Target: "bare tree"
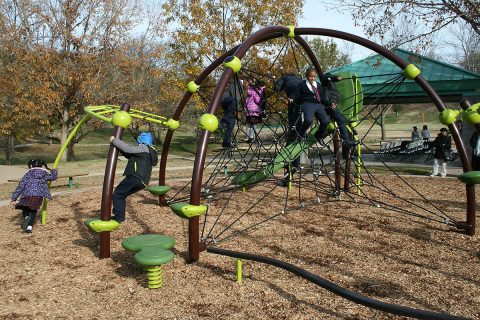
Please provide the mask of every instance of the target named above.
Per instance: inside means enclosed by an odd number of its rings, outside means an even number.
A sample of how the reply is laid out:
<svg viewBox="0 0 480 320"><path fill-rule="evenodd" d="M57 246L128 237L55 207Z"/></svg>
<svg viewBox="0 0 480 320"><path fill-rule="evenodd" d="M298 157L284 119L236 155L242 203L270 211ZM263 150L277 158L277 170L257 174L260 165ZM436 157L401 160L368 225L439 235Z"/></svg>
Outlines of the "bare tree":
<svg viewBox="0 0 480 320"><path fill-rule="evenodd" d="M457 64L465 69L476 73L480 73L480 35L472 30L466 28L462 25L458 25L450 28L449 30L452 37L452 41L447 42L448 45L454 48L455 52L452 58L453 62Z"/></svg>
<svg viewBox="0 0 480 320"><path fill-rule="evenodd" d="M422 41L448 26L461 22L474 32L480 35L480 4L478 0L434 0L430 1L416 0L348 0L340 2L330 0L324 2L332 8L343 11L350 10L357 26L362 26L369 36L378 36L387 38L394 42L393 47L398 46L415 41Z"/></svg>

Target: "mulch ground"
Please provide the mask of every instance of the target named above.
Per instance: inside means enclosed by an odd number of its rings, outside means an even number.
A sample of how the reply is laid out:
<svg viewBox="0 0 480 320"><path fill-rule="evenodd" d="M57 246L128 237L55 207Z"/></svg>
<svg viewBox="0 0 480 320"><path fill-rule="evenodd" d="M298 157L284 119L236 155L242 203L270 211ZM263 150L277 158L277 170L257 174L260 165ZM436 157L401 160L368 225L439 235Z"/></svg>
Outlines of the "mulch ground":
<svg viewBox="0 0 480 320"><path fill-rule="evenodd" d="M82 223L85 219L99 216L101 190L57 196L50 204L46 226L35 225L32 235L20 231L20 214L11 207L2 207L0 218L0 243L2 250L0 265L0 319L7 319L318 319L396 319L401 318L352 303L283 270L255 262L244 261L244 281L240 284L235 281L235 259L203 252L198 263L186 264L188 222L172 214L169 208L156 206L155 198L143 191L128 199L126 222L112 236L112 259L98 259L98 236L89 232ZM314 205L315 192L306 190L300 202L295 186L290 194L291 201L287 212L255 228L239 233L227 241L219 243L219 247L269 256L294 264L351 290L386 302L480 319L480 260L475 256L480 247L479 236L470 237L455 231L447 225L428 221L388 210L349 201L327 201L323 197L320 204ZM125 237L145 233L169 234L177 240L175 261L164 266L164 287L154 290L146 288L146 273L133 262L133 254L122 249L121 242ZM420 192L427 195L440 209L448 211L455 218L462 219L465 208L465 186L455 179L405 178ZM278 188L250 214L244 216L241 223L246 225L283 209L285 189ZM237 195L232 203L239 213L255 201L251 198L265 193L260 185ZM398 192L404 192L396 177L383 177L383 182ZM220 212L224 200L219 199L212 202L209 214L213 217ZM400 207L409 205L392 197L391 204ZM235 209L223 224L227 226Z"/></svg>

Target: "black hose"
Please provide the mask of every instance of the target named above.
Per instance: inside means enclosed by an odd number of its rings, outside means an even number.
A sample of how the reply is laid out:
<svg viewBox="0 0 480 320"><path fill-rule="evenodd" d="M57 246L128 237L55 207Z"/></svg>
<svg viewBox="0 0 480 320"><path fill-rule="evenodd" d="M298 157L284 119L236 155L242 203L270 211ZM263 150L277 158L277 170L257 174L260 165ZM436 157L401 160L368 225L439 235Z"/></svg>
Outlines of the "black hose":
<svg viewBox="0 0 480 320"><path fill-rule="evenodd" d="M208 247L206 252L242 259L250 260L275 266L281 268L297 275L337 295L354 302L371 308L398 315L421 319L437 319L441 320L456 319L468 319L466 318L452 315L417 309L407 307L383 302L378 300L367 297L351 291L337 285L312 273L286 262L275 259L257 255L212 247Z"/></svg>

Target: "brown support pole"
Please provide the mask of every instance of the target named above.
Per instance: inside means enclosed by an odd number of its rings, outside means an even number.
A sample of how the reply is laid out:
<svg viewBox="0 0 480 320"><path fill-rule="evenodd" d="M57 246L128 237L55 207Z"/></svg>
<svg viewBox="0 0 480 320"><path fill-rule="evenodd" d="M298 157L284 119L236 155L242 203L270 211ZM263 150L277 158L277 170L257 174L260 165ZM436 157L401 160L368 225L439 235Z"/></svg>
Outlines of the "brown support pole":
<svg viewBox="0 0 480 320"><path fill-rule="evenodd" d="M344 183L344 191L347 192L349 191L350 185L350 181L351 163L351 159L352 149L356 147L350 147L348 151L348 153L345 166ZM343 150L341 151L344 153L345 153Z"/></svg>
<svg viewBox="0 0 480 320"><path fill-rule="evenodd" d="M101 211L101 220L106 221L110 220L111 218L112 197L116 166L118 155L118 149L111 145L110 146L106 165L102 192ZM110 232L100 232L100 259L109 258L110 256ZM121 139L123 132L123 128L115 125L113 132L114 137ZM119 110L128 111L130 110L130 106L128 103L124 103Z"/></svg>
<svg viewBox="0 0 480 320"><path fill-rule="evenodd" d="M466 219L465 223L458 223L457 227L464 229L468 235L472 236L475 234L476 222L476 206L475 189L475 185L467 184L466 183L467 206L467 210ZM466 98L461 98L460 105L464 111L472 105L470 101ZM477 133L480 133L480 123L474 124L474 126Z"/></svg>

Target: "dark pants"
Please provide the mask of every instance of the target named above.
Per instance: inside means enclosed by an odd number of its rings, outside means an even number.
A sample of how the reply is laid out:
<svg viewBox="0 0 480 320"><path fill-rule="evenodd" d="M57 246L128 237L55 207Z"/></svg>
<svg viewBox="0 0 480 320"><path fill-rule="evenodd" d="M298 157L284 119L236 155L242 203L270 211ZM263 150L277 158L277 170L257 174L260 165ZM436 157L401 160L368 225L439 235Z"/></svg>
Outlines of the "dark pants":
<svg viewBox="0 0 480 320"><path fill-rule="evenodd" d="M224 118L221 120L221 124L224 129L224 136L222 146L225 147L230 147L231 145L232 140L231 139L236 120L234 119L236 118Z"/></svg>
<svg viewBox="0 0 480 320"><path fill-rule="evenodd" d="M287 112L288 119L288 126L289 126L287 135L286 140L286 146L291 144L297 140L297 130L302 130L302 125L299 108L297 104L293 103L288 103L288 114ZM300 157L298 157L292 161L291 164L292 167L297 167L300 163Z"/></svg>
<svg viewBox="0 0 480 320"><path fill-rule="evenodd" d="M326 108L326 112L330 118L334 120L336 122L340 132L341 139L345 142L351 141L350 140L350 136L348 130L346 126L346 120L344 116L338 108L333 109L331 108Z"/></svg>
<svg viewBox="0 0 480 320"><path fill-rule="evenodd" d="M22 215L24 219L28 216L32 217L31 218L30 221L28 225L32 227L35 222L37 214L37 210L34 210L30 208L27 206L23 206L21 207L22 213Z"/></svg>
<svg viewBox="0 0 480 320"><path fill-rule="evenodd" d="M116 188L113 195L113 208L112 212L115 216L115 220L119 222L123 222L125 220L125 216L126 198L131 195L145 188L146 187L140 179L134 176L126 176L123 181L120 182Z"/></svg>
<svg viewBox="0 0 480 320"><path fill-rule="evenodd" d="M301 107L303 111L304 115L304 120L300 134L302 137L306 137L306 132L313 122L314 117L320 122L317 133L316 133L315 137L319 140L323 139L323 137L327 129L330 120L327 115L325 109L324 105L316 103L307 103L302 103Z"/></svg>
<svg viewBox="0 0 480 320"><path fill-rule="evenodd" d="M480 171L480 157L478 156L476 156L472 154L472 170L475 171Z"/></svg>

